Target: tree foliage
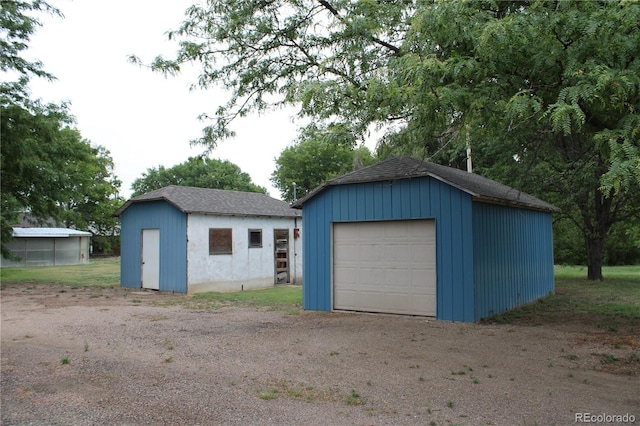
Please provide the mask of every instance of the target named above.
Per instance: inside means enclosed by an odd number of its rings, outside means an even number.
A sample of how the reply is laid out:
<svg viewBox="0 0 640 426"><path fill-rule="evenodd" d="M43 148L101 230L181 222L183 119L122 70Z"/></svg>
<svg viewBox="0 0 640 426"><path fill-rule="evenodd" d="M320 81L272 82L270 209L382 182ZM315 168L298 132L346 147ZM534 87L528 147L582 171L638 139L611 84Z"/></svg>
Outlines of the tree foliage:
<svg viewBox="0 0 640 426"><path fill-rule="evenodd" d="M31 36L41 24L32 14L36 12L44 12L61 16L60 10L43 1L37 0L32 1L4 0L0 2L0 71L14 71L24 76L31 75L53 79L52 75L43 70L43 64L39 61L28 61L21 56L22 52L28 48L28 43Z"/></svg>
<svg viewBox="0 0 640 426"><path fill-rule="evenodd" d="M477 171L557 203L584 236L590 279L601 279L602 245L612 225L623 220L637 220L637 192L640 181L640 30L640 3L630 0L599 2L533 0L529 1L341 0L213 0L188 8L185 22L169 36L181 40L181 47L175 59L156 58L150 67L170 74L179 71L181 63L198 62L202 71L194 86L204 88L219 84L232 92L228 102L217 110L212 125L206 128L200 141L212 148L219 139L233 135L229 125L236 116L282 104L300 105L300 115L312 117L319 126L335 125L347 127L361 141L373 125L385 130L379 144L379 156L404 153L454 166L462 165L466 142L471 141Z"/></svg>
<svg viewBox="0 0 640 426"><path fill-rule="evenodd" d="M271 0L263 1L241 0L223 0L194 5L188 8L185 21L179 29L168 33L170 38L181 40L181 47L175 59L156 57L150 68L169 74L178 72L183 63L197 62L201 64L202 71L194 87L204 88L219 85L231 90L230 99L215 112L214 123L206 128L198 142L214 147L218 140L234 135L229 125L235 117L276 105L292 104L301 105L301 114L321 119L345 118L343 124L353 126L356 135L363 135L368 123L380 116L376 110L360 108L368 102L367 87L371 80L382 75L391 57L399 52L399 47L410 24L411 1L359 1ZM139 58L131 57L132 61L140 63ZM371 111L376 112L375 117L368 117Z"/></svg>
<svg viewBox="0 0 640 426"><path fill-rule="evenodd" d="M167 168L161 165L156 168L149 168L141 177L136 179L132 184L133 196L137 196L170 185L177 185L216 189L235 190L249 192L267 193L266 189L253 183L249 174L243 171L236 165L226 160L199 158L201 157L190 157L186 162Z"/></svg>
<svg viewBox="0 0 640 426"><path fill-rule="evenodd" d="M638 219L638 175L616 173L616 147L638 144L638 134L634 139L632 128L637 127L640 101L640 64L638 56L640 5L629 2L530 2L527 7L505 8L508 4L496 3L501 9L474 9L467 4L425 10L420 16L425 31L414 34L420 41L433 34L434 25L443 28L444 35L434 40L433 45L448 47L434 57L437 68L430 67L416 95L433 98L432 109L447 108L453 100L451 122L441 135L451 136L459 148L467 137L479 148L479 162L485 173L547 199L562 208L562 214L580 230L585 242L589 278L600 279L605 238L614 223ZM444 30L444 22L455 17L464 31ZM425 55L419 48L412 54ZM607 180L614 186L606 189Z"/></svg>
<svg viewBox="0 0 640 426"><path fill-rule="evenodd" d="M95 147L81 137L79 131L72 127L73 120L69 113L66 105L48 104L30 100L26 88L19 83L3 84L0 88L0 121L2 138L1 153L2 245L11 238L11 225L19 222L20 213L28 212L43 222L51 218L72 228L88 229L96 233L114 229L116 224L112 209L118 204L117 194L120 183L113 173L113 162L108 151L101 147Z"/></svg>
<svg viewBox="0 0 640 426"><path fill-rule="evenodd" d="M93 234L93 243L95 248L97 242L101 241L101 247L104 252L109 252L113 245L118 245L119 227L118 220L113 214L122 204L125 200L119 196L121 181L114 175L114 163L109 151L101 146L92 146L89 141L81 139L79 132L74 131L81 142L76 149L76 159L71 167L67 168L67 186L69 193L68 198L64 204L64 214L63 219L66 226L81 229L90 230Z"/></svg>
<svg viewBox="0 0 640 426"><path fill-rule="evenodd" d="M35 0L31 2L17 1L0 1L0 70L20 75L17 81L0 83L0 132L2 140L0 161L2 256L11 256L5 245L12 237L12 225L20 221L22 213L27 213L44 223L50 219L72 228L87 229L96 234L105 233L112 236L116 233L116 221L112 214L122 201L117 197L120 181L113 175L113 162L108 151L85 140L74 126L74 120L66 104L43 103L39 100L32 100L28 87L29 78L34 76L54 79L51 75L44 71L40 62L30 62L21 57L21 52L27 48L30 36L40 24L30 13L41 11L60 14L58 10L41 1Z"/></svg>
<svg viewBox="0 0 640 426"><path fill-rule="evenodd" d="M301 198L327 180L358 168L372 164L374 159L369 150L364 146L354 149L354 135L342 126L330 126L321 128L315 125L310 125L304 129L294 144L284 149L276 160L276 169L273 173L271 179L285 201L294 202L294 193L293 186L296 185L296 198Z"/></svg>

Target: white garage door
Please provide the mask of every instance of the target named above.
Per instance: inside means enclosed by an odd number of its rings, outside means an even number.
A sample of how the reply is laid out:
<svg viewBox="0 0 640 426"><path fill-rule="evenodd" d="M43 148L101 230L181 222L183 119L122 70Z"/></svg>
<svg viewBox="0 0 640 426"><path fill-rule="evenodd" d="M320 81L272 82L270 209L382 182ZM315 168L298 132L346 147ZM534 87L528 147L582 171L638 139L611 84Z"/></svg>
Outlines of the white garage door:
<svg viewBox="0 0 640 426"><path fill-rule="evenodd" d="M432 316L436 316L436 265L435 224L434 220L408 220L398 221L333 223L333 287L334 309Z"/></svg>

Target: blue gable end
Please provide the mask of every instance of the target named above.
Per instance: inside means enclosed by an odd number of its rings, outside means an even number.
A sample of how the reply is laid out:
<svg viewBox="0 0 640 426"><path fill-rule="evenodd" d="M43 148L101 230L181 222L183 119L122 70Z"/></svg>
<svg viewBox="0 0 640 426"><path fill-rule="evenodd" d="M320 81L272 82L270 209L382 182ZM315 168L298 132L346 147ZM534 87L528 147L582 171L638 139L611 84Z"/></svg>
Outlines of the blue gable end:
<svg viewBox="0 0 640 426"><path fill-rule="evenodd" d="M330 186L304 203L303 254L305 261L303 285L303 308L328 311L332 309L331 240L331 227L333 222L348 222L382 220L435 219L436 228L437 318L445 320L474 321L473 258L472 229L472 201L470 195L456 188L429 177L420 178Z"/></svg>
<svg viewBox="0 0 640 426"><path fill-rule="evenodd" d="M161 291L187 292L187 214L181 211L164 201L153 201L141 203L133 203L121 213L121 286L131 288L141 288L142 236L142 229L160 229L160 257L159 286Z"/></svg>

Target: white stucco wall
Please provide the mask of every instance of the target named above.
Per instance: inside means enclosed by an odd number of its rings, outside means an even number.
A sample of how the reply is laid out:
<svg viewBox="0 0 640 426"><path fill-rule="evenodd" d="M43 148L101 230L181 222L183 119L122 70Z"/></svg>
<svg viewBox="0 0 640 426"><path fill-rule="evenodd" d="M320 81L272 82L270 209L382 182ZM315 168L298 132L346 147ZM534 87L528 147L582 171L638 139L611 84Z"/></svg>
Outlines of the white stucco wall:
<svg viewBox="0 0 640 426"><path fill-rule="evenodd" d="M214 216L190 214L188 218L187 233L188 269L188 293L210 291L237 291L270 287L275 284L274 277L274 229L289 229L289 259L290 283L302 284L302 247L301 238L294 239L294 226L301 229L302 219L298 217L296 226L293 218L255 217ZM209 228L232 228L233 254L209 255ZM249 229L262 229L262 248L249 248Z"/></svg>

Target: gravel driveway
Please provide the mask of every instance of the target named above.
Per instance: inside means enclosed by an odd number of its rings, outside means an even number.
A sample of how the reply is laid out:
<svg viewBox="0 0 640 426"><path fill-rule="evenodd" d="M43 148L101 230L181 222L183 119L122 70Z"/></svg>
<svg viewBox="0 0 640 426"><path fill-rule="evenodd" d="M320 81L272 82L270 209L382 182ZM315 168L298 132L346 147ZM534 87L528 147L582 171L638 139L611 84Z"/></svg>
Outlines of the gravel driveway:
<svg viewBox="0 0 640 426"><path fill-rule="evenodd" d="M574 424L576 413L633 415L640 424L640 378L631 370L606 371L607 359L630 360L640 352L637 339L607 340L605 330L577 330L569 326L524 326L453 323L413 317L338 313L302 312L298 315L240 307L196 311L179 302L186 297L148 292L128 292L123 289L75 289L34 285L6 285L1 292L1 349L2 425L251 425L401 425L406 424L529 425Z"/></svg>

